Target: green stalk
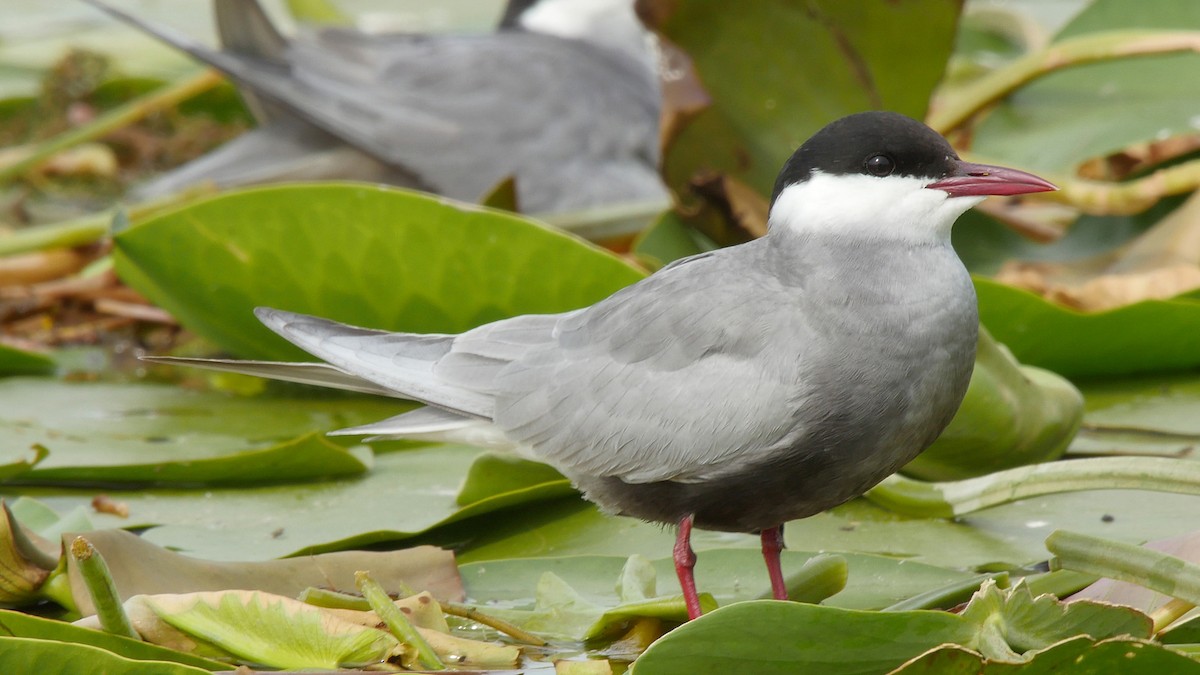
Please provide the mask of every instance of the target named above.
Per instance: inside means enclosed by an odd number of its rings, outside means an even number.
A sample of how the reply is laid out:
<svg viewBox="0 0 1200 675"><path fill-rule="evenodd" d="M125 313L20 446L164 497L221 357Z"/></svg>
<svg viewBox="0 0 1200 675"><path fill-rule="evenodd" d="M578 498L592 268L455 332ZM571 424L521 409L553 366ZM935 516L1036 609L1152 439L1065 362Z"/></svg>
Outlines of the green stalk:
<svg viewBox="0 0 1200 675"><path fill-rule="evenodd" d="M948 609L968 601L986 580L992 579L1001 587L1007 587L1009 582L1009 573L1005 572L983 574L957 581L908 598L885 608L881 611L889 612L934 609Z"/></svg>
<svg viewBox="0 0 1200 675"><path fill-rule="evenodd" d="M1200 566L1161 552L1133 545L1067 531L1059 530L1052 533L1045 542L1047 549L1056 556L1050 560L1051 569L1068 569L1136 584L1192 604L1200 604Z"/></svg>
<svg viewBox="0 0 1200 675"><path fill-rule="evenodd" d="M466 619L487 626L504 633L524 643L536 646L543 646L547 644L545 640L508 622L480 611L474 607L457 603L441 602L441 607L446 614Z"/></svg>
<svg viewBox="0 0 1200 675"><path fill-rule="evenodd" d="M141 636L134 630L124 609L109 570L103 558L90 542L82 537L76 537L71 544L71 554L77 564L83 580L92 599L102 629L109 633L141 640Z"/></svg>
<svg viewBox="0 0 1200 675"><path fill-rule="evenodd" d="M1025 583L1033 596L1037 597L1047 593L1061 599L1073 594L1096 582L1100 578L1096 575L1086 574L1069 570L1058 570L1025 578Z"/></svg>
<svg viewBox="0 0 1200 675"><path fill-rule="evenodd" d="M1174 598L1149 614L1153 622L1153 631L1155 635L1161 632L1197 606L1189 601Z"/></svg>
<svg viewBox="0 0 1200 675"><path fill-rule="evenodd" d="M0 257L55 248L75 247L94 243L111 234L113 220L120 210L114 208L66 221L24 227L10 234L0 235ZM215 186L202 185L189 188L180 192L130 206L125 209L130 221L139 221L156 213L216 192Z"/></svg>
<svg viewBox="0 0 1200 675"><path fill-rule="evenodd" d="M297 597L301 602L318 607L334 609L341 609L361 611L367 611L372 609L370 604L364 597L315 587L308 587Z"/></svg>
<svg viewBox="0 0 1200 675"><path fill-rule="evenodd" d="M1099 61L1186 51L1200 51L1200 31L1162 31L1133 30L1100 32L1062 40L1043 49L1025 56L970 83L936 95L926 122L942 135L962 125L987 106L1001 99L1031 81L1049 73L1066 68Z"/></svg>
<svg viewBox="0 0 1200 675"><path fill-rule="evenodd" d="M445 614L462 618L493 628L527 644L542 646L546 644L545 640L506 621L484 613L469 605L438 601ZM307 604L325 608L343 609L364 611L373 609L369 602L363 597L331 590L309 587L302 592L298 599Z"/></svg>
<svg viewBox="0 0 1200 675"><path fill-rule="evenodd" d="M423 667L432 670L442 670L446 667L432 648L412 625L379 584L372 579L366 571L357 571L355 575L356 585L369 603L372 609L388 627L390 632L406 644L414 648Z"/></svg>
<svg viewBox="0 0 1200 675"><path fill-rule="evenodd" d="M1105 457L1051 462L1021 467L961 481L929 483L893 475L865 494L869 500L892 511L914 517L951 518L1006 503L1040 495L1099 489L1138 489L1185 494L1200 495L1200 463L1170 458L1126 457Z"/></svg>

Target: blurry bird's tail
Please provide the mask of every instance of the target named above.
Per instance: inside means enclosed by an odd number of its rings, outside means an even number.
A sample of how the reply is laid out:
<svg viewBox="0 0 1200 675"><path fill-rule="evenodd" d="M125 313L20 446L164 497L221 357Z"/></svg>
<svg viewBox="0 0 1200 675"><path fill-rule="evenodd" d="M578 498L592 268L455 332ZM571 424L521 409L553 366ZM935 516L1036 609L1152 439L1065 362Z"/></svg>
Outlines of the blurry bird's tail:
<svg viewBox="0 0 1200 675"><path fill-rule="evenodd" d="M226 51L211 48L167 26L148 21L115 6L104 0L81 0L115 18L148 34L239 80L246 71L241 59L247 58L284 65L283 54L288 42L275 28L256 0L216 0L215 8L218 33ZM273 102L265 102L251 92L242 91L243 97L260 123L281 117L292 117Z"/></svg>

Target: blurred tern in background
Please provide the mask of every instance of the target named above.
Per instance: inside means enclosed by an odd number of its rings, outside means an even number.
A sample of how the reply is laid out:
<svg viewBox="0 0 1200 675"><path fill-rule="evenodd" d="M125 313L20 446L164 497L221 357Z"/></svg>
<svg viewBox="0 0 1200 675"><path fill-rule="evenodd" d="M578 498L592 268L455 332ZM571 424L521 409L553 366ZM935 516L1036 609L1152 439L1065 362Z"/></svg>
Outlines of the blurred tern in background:
<svg viewBox="0 0 1200 675"><path fill-rule="evenodd" d="M215 0L215 16L224 47L218 51L161 25L153 25L101 0L85 1L220 70L234 80L261 126L216 150L135 190L137 198L159 197L205 181L224 187L266 182L339 178L383 182L435 192L463 201L476 201L508 177L515 177L519 207L527 213L552 213L631 203L667 203L667 192L658 175L660 94L656 50L628 0L511 0L497 32L485 34L372 34L341 26L304 30L291 39L278 32L256 0Z"/></svg>

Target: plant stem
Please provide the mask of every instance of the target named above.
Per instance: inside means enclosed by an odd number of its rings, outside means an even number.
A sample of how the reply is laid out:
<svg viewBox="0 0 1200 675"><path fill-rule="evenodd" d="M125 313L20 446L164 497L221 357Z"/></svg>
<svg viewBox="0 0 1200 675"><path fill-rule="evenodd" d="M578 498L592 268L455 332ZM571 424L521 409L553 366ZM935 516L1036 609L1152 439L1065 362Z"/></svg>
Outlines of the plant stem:
<svg viewBox="0 0 1200 675"><path fill-rule="evenodd" d="M470 620L480 624L485 625L504 633L524 643L536 646L543 646L547 644L545 640L506 621L482 612L474 607L457 603L441 602L441 607L446 614Z"/></svg>
<svg viewBox="0 0 1200 675"><path fill-rule="evenodd" d="M1200 160L1193 160L1155 170L1150 174L1134 180L1119 182L1098 181L1070 178L1060 183L1060 191L1046 194L1048 199L1066 202L1086 213L1098 215L1127 215L1139 213L1152 206L1164 197L1191 192L1200 186Z"/></svg>
<svg viewBox="0 0 1200 675"><path fill-rule="evenodd" d="M926 122L940 133L944 134L962 125L987 106L1001 99L1032 80L1057 70L1099 61L1184 51L1200 51L1200 31L1160 31L1132 30L1101 32L1065 39L1015 61L963 86L939 93L935 98Z"/></svg>
<svg viewBox="0 0 1200 675"><path fill-rule="evenodd" d="M412 625L379 584L371 578L367 572L359 571L355 573L356 585L369 603L372 609L388 627L390 632L406 644L414 648L423 667L433 670L445 670L445 665L431 647Z"/></svg>
<svg viewBox="0 0 1200 675"><path fill-rule="evenodd" d="M1173 598L1150 614L1153 624L1153 630L1155 635L1161 632L1187 613L1197 606L1193 603L1183 600L1177 598Z"/></svg>
<svg viewBox="0 0 1200 675"><path fill-rule="evenodd" d="M0 257L55 248L82 246L99 241L110 234L112 221L120 209L114 208L70 220L26 227L6 235L0 235ZM214 185L199 185L177 193L126 207L126 211L131 221L139 221L159 212L217 192Z"/></svg>
<svg viewBox="0 0 1200 675"><path fill-rule="evenodd" d="M140 640L141 636L134 630L125 612L108 568L103 558L90 542L82 537L77 537L73 540L70 550L93 602L101 627L106 632Z"/></svg>
<svg viewBox="0 0 1200 675"><path fill-rule="evenodd" d="M887 612L932 609L947 609L968 601L986 580L992 580L1002 587L1007 587L1009 582L1009 574L1005 572L994 572L971 577L945 585L919 594L898 602L881 610Z"/></svg>
<svg viewBox="0 0 1200 675"><path fill-rule="evenodd" d="M1020 467L961 481L928 483L893 475L864 495L873 502L898 513L916 517L951 518L994 506L1030 497L1056 493L1100 489L1140 489L1183 494L1200 494L1200 463L1177 459L1137 457L1106 457L1059 461Z"/></svg>
<svg viewBox="0 0 1200 675"><path fill-rule="evenodd" d="M0 167L0 183L4 183L37 166L56 153L79 144L97 139L153 113L173 106L213 87L224 79L215 70L207 69L198 74L170 84L148 94L134 99L104 114L87 124L58 135L35 146L29 155L18 161L5 167Z"/></svg>
<svg viewBox="0 0 1200 675"><path fill-rule="evenodd" d="M1047 538L1045 545L1056 557L1051 560L1051 569L1069 569L1136 584L1195 605L1200 602L1200 566L1161 552L1133 545L1057 529Z"/></svg>

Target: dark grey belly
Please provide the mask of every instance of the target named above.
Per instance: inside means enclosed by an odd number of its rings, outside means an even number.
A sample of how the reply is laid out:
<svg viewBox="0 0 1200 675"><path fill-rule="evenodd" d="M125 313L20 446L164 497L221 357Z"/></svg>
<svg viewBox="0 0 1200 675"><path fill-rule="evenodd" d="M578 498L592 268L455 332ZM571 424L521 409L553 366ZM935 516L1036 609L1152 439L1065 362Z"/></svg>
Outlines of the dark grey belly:
<svg viewBox="0 0 1200 675"><path fill-rule="evenodd" d="M708 482L693 483L661 482L633 484L611 477L576 477L575 482L588 498L609 512L672 525L688 514L694 514L696 526L704 529L737 532L756 532L821 512L857 497L903 465L920 451L921 446L901 453L887 452L861 457L857 452L835 449L812 452L795 449L780 461L760 466L747 466L743 471Z"/></svg>

